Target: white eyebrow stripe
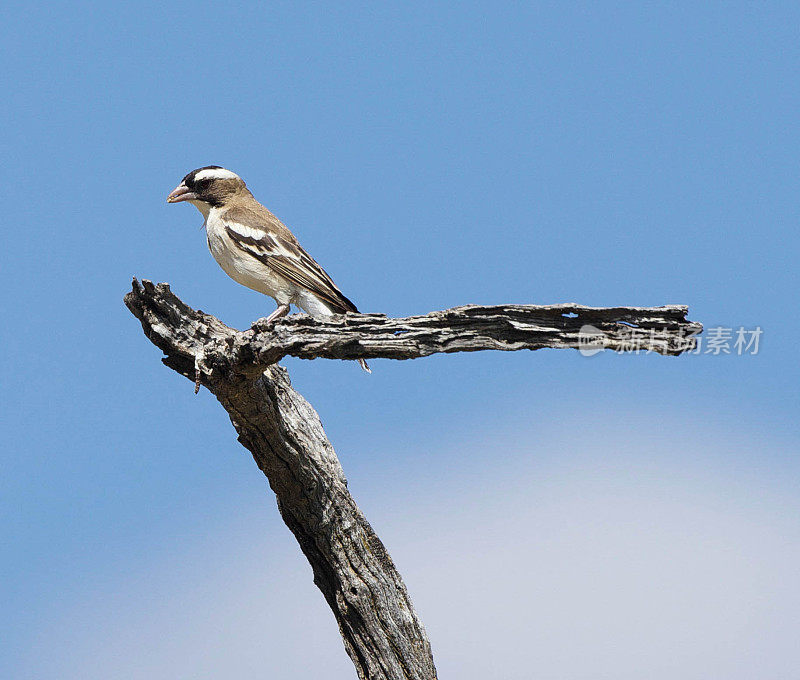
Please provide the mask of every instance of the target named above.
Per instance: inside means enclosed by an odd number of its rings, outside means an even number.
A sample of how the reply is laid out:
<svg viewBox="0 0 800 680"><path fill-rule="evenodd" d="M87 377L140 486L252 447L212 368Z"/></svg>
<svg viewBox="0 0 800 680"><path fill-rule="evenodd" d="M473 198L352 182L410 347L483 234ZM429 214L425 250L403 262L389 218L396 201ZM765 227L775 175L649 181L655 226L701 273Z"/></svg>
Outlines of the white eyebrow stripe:
<svg viewBox="0 0 800 680"><path fill-rule="evenodd" d="M203 170L196 174L193 181L197 181L205 179L240 179L238 175L224 168L220 168L218 169L209 169Z"/></svg>

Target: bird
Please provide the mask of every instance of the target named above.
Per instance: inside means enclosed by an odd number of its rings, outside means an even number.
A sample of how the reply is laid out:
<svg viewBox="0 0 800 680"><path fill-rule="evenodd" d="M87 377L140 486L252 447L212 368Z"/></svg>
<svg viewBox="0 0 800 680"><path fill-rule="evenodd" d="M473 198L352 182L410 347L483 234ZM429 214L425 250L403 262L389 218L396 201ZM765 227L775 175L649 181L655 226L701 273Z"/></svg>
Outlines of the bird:
<svg viewBox="0 0 800 680"><path fill-rule="evenodd" d="M288 315L292 304L316 318L351 312L358 313L356 305L342 293L322 267L302 248L294 235L279 219L255 198L239 175L220 166L210 165L190 171L167 197L167 203L189 202L203 214L208 247L213 257L228 276L238 283L272 298L278 307L265 319L268 324ZM364 359L358 359L359 364L367 372L372 372Z"/></svg>

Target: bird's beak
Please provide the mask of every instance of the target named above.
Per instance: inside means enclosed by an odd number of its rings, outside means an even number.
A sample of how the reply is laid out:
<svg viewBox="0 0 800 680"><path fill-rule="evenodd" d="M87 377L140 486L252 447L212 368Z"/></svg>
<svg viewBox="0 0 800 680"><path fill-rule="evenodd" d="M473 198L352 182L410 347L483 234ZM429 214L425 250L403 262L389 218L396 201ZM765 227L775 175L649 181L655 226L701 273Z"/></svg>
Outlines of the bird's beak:
<svg viewBox="0 0 800 680"><path fill-rule="evenodd" d="M198 199L197 194L189 190L189 188L182 182L178 187L169 194L167 198L167 203L176 203L178 202L194 200Z"/></svg>

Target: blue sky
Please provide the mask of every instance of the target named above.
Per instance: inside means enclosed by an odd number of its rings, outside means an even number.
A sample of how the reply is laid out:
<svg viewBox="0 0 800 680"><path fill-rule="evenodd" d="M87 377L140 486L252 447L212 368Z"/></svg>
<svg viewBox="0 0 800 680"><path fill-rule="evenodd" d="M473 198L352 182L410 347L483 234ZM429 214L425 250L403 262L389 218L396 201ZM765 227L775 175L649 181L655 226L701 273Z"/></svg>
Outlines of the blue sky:
<svg viewBox="0 0 800 680"><path fill-rule="evenodd" d="M465 303L689 304L691 318L710 326L763 328L757 356L583 356L567 351L463 354L408 362L375 361L369 377L347 362L285 360L296 386L316 407L345 468L352 490L398 563L430 635L442 677L529 677L533 663L545 678L790 677L800 658L788 635L800 612L799 487L797 265L799 8L793 3L573 3L233 4L172 2L123 4L11 3L0 27L5 104L0 110L6 248L2 269L2 413L0 672L14 678L246 677L269 668L274 677L353 677L334 625L266 485L214 399L165 367L121 301L133 275L168 282L185 301L243 329L274 304L228 280L209 255L195 209L165 204L165 195L194 167L217 163L238 172L363 310L404 316ZM488 567L499 572L497 583L477 583Z"/></svg>

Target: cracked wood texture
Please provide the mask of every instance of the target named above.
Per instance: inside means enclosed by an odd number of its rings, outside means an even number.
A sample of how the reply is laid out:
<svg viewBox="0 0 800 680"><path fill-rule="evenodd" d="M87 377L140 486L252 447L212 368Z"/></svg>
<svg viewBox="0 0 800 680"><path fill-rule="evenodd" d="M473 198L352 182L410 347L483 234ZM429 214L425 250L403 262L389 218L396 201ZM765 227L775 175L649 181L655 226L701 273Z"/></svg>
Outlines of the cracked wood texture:
<svg viewBox="0 0 800 680"><path fill-rule="evenodd" d="M282 518L296 538L313 569L315 581L335 615L347 651L362 680L435 680L436 674L429 641L390 556L349 493L343 470L312 406L291 387L287 371L275 363L286 354L307 358L416 358L439 352L580 347L580 329L588 323L601 333L600 345L616 350L631 348L631 329L641 329L651 350L665 354L678 354L695 346L692 337L703 327L685 319L687 309L683 306L592 308L572 304L545 306L524 305L466 306L403 319L390 319L382 315L345 315L322 320L300 315L283 319L268 327L261 319L245 332L236 331L212 316L189 307L170 291L169 285L135 281L124 302L141 323L147 337L165 353L163 363L194 381L197 376L226 409L242 443L251 453L275 493Z"/></svg>

